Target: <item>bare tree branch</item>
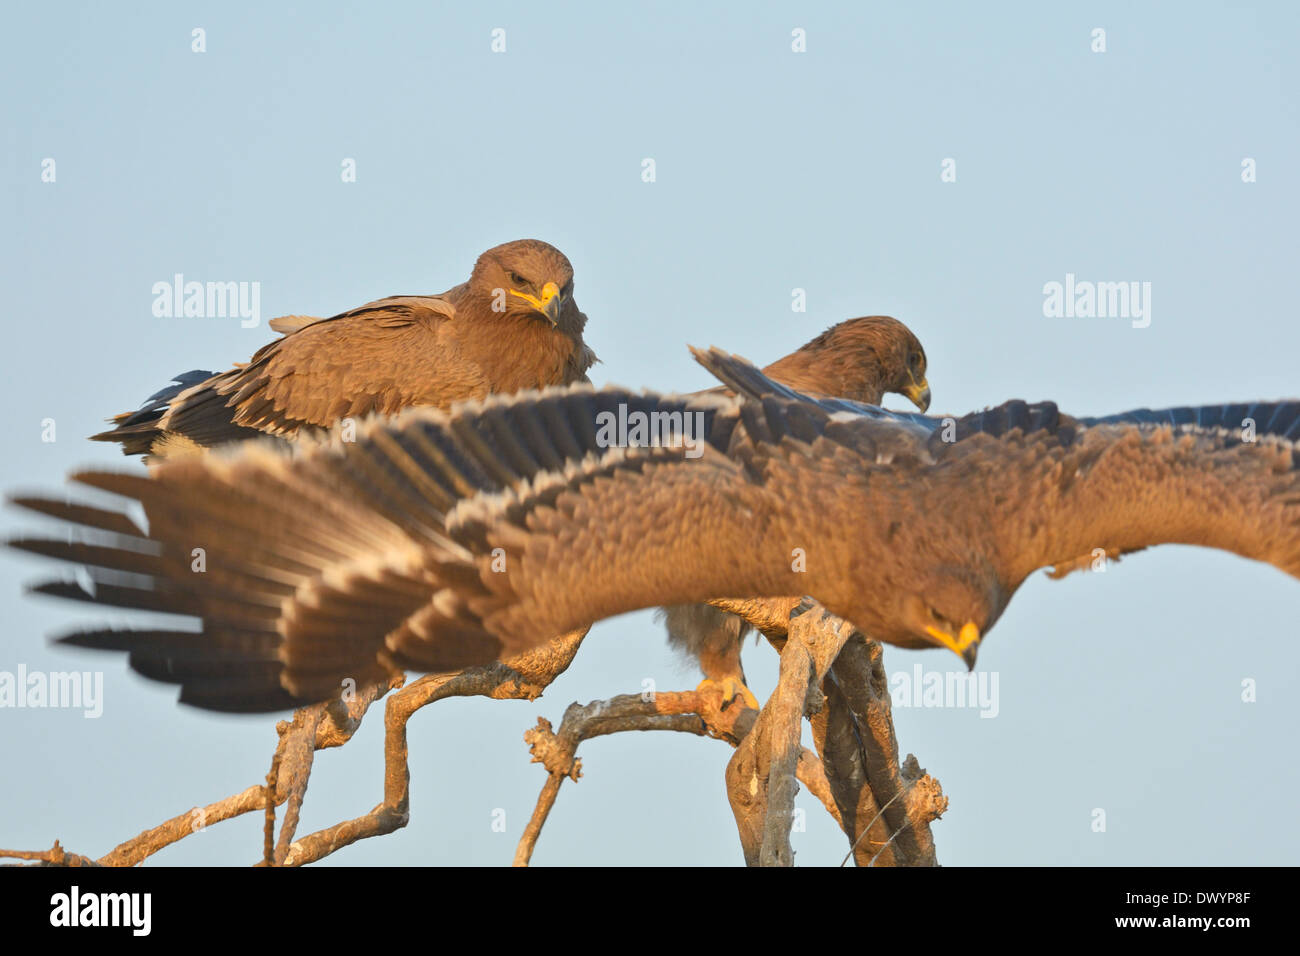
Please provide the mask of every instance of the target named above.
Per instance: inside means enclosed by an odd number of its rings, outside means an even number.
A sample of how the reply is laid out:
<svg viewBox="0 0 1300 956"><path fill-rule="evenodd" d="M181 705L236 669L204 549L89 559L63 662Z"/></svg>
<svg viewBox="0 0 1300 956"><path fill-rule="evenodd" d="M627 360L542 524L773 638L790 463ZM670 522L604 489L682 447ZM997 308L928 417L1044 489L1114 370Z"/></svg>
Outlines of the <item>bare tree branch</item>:
<svg viewBox="0 0 1300 956"><path fill-rule="evenodd" d="M849 838L859 865L935 864L929 825L948 805L938 785L910 758L900 768L879 648L821 610L792 598L772 601L722 600L711 602L750 621L783 653L779 686L761 715L734 698L724 709L721 689L625 696L568 707L558 733L543 718L525 735L536 761L544 765L548 777L515 854L515 865L527 865L564 779L582 776L576 749L584 739L632 730L667 730L717 737L739 748L728 767L728 788L748 862L790 865L789 836L797 778L819 799ZM588 631L582 628L534 650L485 667L423 677L389 697L386 707L384 801L368 813L294 840L294 836L316 751L349 742L371 703L388 693L390 685L364 685L356 694L303 709L277 725L279 740L267 783L178 816L122 844L97 861L64 851L57 842L50 851L0 851L0 857L38 861L38 865L132 865L207 825L262 808L269 816L263 865L304 865L355 842L401 829L409 820L409 769L406 724L418 709L450 696L484 696L495 699L535 699L569 666ZM798 745L803 715L811 715L818 754ZM278 840L274 840L274 806L288 804Z"/></svg>
<svg viewBox="0 0 1300 956"><path fill-rule="evenodd" d="M747 865L793 866L793 853L789 841L796 791L795 776L803 718L807 712L821 710L822 696L817 687L851 632L851 626L814 605L801 602L794 610L781 651L781 664L777 687L757 720L752 732L741 742L726 769L727 788Z"/></svg>
<svg viewBox="0 0 1300 956"><path fill-rule="evenodd" d="M925 774L911 754L900 767L881 645L850 629L828 672L821 670L821 695L811 688L806 709L812 723L813 737L836 809L833 814L850 840L851 852L859 865L938 865L929 824L946 810L947 802L937 781ZM787 789L773 806L765 809L763 781L768 781L776 757L777 781L789 781L788 765L791 701L798 696L801 664L796 656L794 672L784 673L788 628L781 621L807 621L809 627L801 632L805 638L828 632L838 635L821 650L831 650L845 631L830 617L807 617L807 606L792 598L776 600L717 600L709 603L739 615L761 631L783 655L783 681L774 697L784 695L785 736L775 735L768 761L761 760L762 749L735 754L728 788L748 861L752 863L756 846L762 855L758 820L772 824L762 831L770 848L766 863L782 863L788 831L782 818L792 798Z"/></svg>
<svg viewBox="0 0 1300 956"><path fill-rule="evenodd" d="M513 865L528 866L543 827L565 778L576 781L581 777L581 760L576 757L576 750L583 740L621 732L664 730L714 737L736 745L750 733L758 714L737 697L724 707L721 687L695 691L620 696L583 705L573 703L567 708L558 733L546 719L539 716L537 726L524 733L525 741L529 744L533 762L542 763L548 775L535 808L518 845ZM800 778L838 820L838 811L819 758L803 748L797 755L797 771Z"/></svg>
<svg viewBox="0 0 1300 956"><path fill-rule="evenodd" d="M427 675L389 698L386 716L384 801L366 814L295 840L293 832L316 750L341 746L351 739L370 705L389 691L391 684L366 684L347 697L300 709L291 721L277 723L279 738L267 783L179 815L120 844L97 861L61 850L37 851L0 851L0 858L38 860L48 865L86 865L133 866L169 845L212 824L260 809L268 814L268 826L273 826L274 812L266 796L274 792L274 806L294 798L295 805L277 842L264 849L261 865L300 865L313 862L360 839L387 834L406 825L409 815L409 768L407 764L406 723L418 709L447 697L464 696L534 700L570 665L589 629L585 628L561 636L541 647L487 666L448 674Z"/></svg>
<svg viewBox="0 0 1300 956"><path fill-rule="evenodd" d="M42 866L80 867L84 866L91 867L101 865L94 861L82 855L67 853L56 839L51 849L44 851L16 851L0 850L0 858L5 858L36 861L34 865Z"/></svg>
<svg viewBox="0 0 1300 956"><path fill-rule="evenodd" d="M844 740L851 739L858 750L860 764L855 768L840 767L843 791L836 795L847 818L853 819L861 812L880 813L889 836L878 833L873 839L878 844L891 841L891 859L875 856L881 847L869 841L858 842L854 850L858 865L878 865L937 866L937 856L929 825L947 809L948 801L935 780L927 775L911 754L900 766L882 646L854 634L835 662L825 684L829 704L827 729L838 731L840 752L845 751ZM874 795L870 803L862 799L864 787Z"/></svg>
<svg viewBox="0 0 1300 956"><path fill-rule="evenodd" d="M495 699L535 699L570 665L589 629L584 628L562 636L532 651L509 657L491 665L449 674L426 675L389 697L385 715L385 769L383 802L366 814L313 833L288 845L282 863L293 867L313 862L361 839L384 835L404 827L409 819L409 790L410 776L406 725L416 711L441 699L458 696L483 696Z"/></svg>

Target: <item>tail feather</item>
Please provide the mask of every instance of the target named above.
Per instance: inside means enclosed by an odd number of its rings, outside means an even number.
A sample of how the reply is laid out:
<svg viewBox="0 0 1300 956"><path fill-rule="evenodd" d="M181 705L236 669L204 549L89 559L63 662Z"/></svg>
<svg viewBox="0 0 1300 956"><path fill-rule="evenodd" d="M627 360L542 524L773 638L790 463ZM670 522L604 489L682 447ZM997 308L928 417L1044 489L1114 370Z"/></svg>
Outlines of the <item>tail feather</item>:
<svg viewBox="0 0 1300 956"><path fill-rule="evenodd" d="M172 383L151 395L140 409L110 418L115 427L91 436L91 440L119 443L125 455L152 454L168 457L164 452L174 453L183 449L166 446L166 440L180 435L186 439L185 448L211 446L235 440L257 437L260 433L255 429L235 425L228 398L218 390L220 375L206 370L192 370L175 376ZM198 388L206 383L212 383L211 387Z"/></svg>
<svg viewBox="0 0 1300 956"><path fill-rule="evenodd" d="M172 401L184 391L213 377L213 372L195 369L174 376L170 384L150 395L139 409L114 416L110 420L116 427L90 436L91 440L116 442L122 444L124 455L149 454L154 442L163 432L156 425L169 408Z"/></svg>
<svg viewBox="0 0 1300 956"><path fill-rule="evenodd" d="M208 371L195 369L173 376L172 383L157 391L147 398L141 408L134 412L121 414L113 419L123 425L134 425L154 421L163 414L172 400L189 388L213 377L215 373Z"/></svg>

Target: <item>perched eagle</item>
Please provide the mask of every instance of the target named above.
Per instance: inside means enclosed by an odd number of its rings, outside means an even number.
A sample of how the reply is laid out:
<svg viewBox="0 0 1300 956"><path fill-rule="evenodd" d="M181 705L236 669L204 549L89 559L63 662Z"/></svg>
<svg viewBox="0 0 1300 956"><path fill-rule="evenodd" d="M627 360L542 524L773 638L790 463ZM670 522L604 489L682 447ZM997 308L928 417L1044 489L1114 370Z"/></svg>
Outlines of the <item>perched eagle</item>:
<svg viewBox="0 0 1300 956"><path fill-rule="evenodd" d="M928 408L932 396L926 375L927 359L920 342L906 325L889 316L867 316L840 322L785 357L765 367L764 374L776 381L813 397L836 397L878 406L888 392L904 395L924 413ZM726 703L739 694L756 710L760 706L746 685L741 660L741 645L751 629L740 617L708 604L684 604L662 608L658 615L668 630L670 644L696 658L706 679L702 685L721 686ZM727 392L724 385L710 391Z"/></svg>
<svg viewBox="0 0 1300 956"><path fill-rule="evenodd" d="M115 416L116 427L92 438L120 443L125 454L150 454L158 458L267 434L285 437L332 426L343 418L392 413L409 406L448 407L453 402L494 393L587 381L586 372L597 358L581 337L587 319L573 300L573 269L565 254L540 240L518 240L494 247L479 256L468 281L436 296L390 296L329 318L286 316L270 322L284 336L260 348L249 361L219 375L195 370L176 377L174 385L154 394L140 410Z"/></svg>
<svg viewBox="0 0 1300 956"><path fill-rule="evenodd" d="M308 316L284 316L271 321L272 328L288 336L261 349L247 365L219 375L197 370L176 376L176 384L151 395L143 409L114 417L119 427L92 437L122 443L124 454L148 453L156 459L270 433L289 438L343 417L362 414L366 404L388 414L410 405L442 406L498 391L583 381L594 356L585 346L572 354L586 359L555 371L517 363L514 349L502 350L496 375L465 374L466 342L441 347L436 339L490 334L496 324L467 322L502 284L527 275L555 275L559 282L530 281L532 288L543 290L539 301L517 293L523 313L519 326L535 334L536 307L561 309L557 330L572 330L579 344L586 319L572 300L572 269L561 252L539 241L519 241L491 249L480 258L470 281L438 296L391 297L326 320ZM866 316L839 323L765 369L775 380L808 393L878 404L888 391L905 395L924 411L930 399L924 350L912 331L891 316ZM750 629L740 618L706 604L669 607L662 610L672 644L698 660L708 683L720 684L728 700L738 693L757 706L744 681L739 648ZM384 361L385 348L398 360L427 351L425 364L396 364ZM280 407L263 402L277 394L285 397ZM398 315L416 317L410 325L393 322ZM342 364L360 344L359 361ZM509 380L504 373L525 376Z"/></svg>
<svg viewBox="0 0 1300 956"><path fill-rule="evenodd" d="M1051 565L1062 573L1099 554L1112 557L1167 541L1220 548L1300 574L1300 401L1130 412L1105 418L1071 418L1051 404L1015 401L955 420L896 413L840 400L816 400L787 389L743 361L715 350L696 355L738 395L673 397L585 386L471 402L447 412L421 408L362 426L354 442L316 440L288 449L261 441L165 464L149 476L87 471L75 480L140 502L147 527L118 510L33 497L17 502L79 526L71 538L14 540L14 546L87 567L92 587L69 581L38 586L40 592L108 605L193 616L202 629L95 630L63 639L72 644L129 651L131 666L144 675L182 685L182 701L217 710L268 711L333 696L343 680L382 680L398 670L459 668L534 646L592 621L638 608L737 594L770 598L806 592L874 638L905 647L946 647L972 665L982 641L1030 572ZM659 421L638 444L611 442L611 422ZM790 559L796 547L807 554L801 572Z"/></svg>

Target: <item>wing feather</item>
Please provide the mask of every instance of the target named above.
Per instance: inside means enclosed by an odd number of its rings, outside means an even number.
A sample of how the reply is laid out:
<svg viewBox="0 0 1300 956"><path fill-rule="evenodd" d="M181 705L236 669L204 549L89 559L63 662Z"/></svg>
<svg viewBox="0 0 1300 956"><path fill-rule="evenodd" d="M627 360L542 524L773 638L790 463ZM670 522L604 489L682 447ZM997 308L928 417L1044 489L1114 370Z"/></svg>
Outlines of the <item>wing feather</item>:
<svg viewBox="0 0 1300 956"><path fill-rule="evenodd" d="M1286 435L1300 418L1300 403L1260 403L1251 408L1263 437L1249 442L1230 418L1234 406L1074 419L1047 403L1013 402L951 422L782 392L732 358L709 352L710 360L731 370L741 398L661 396L578 387L468 403L445 413L426 409L361 425L355 441L309 441L293 454L267 443L166 465L148 477L87 473L79 481L141 502L148 534L109 513L24 497L24 503L81 529L73 542L19 539L19 547L97 569L93 591L57 583L40 586L46 594L191 615L202 627L195 635L85 638L84 643L129 650L140 671L183 684L182 700L220 709L273 709L330 694L343 679L379 679L397 669L462 666L527 649L604 616L640 607L705 600L720 594L765 597L811 592L839 614L852 609L876 568L889 567L888 541L900 507L910 510L912 540L957 538L1002 567L1012 590L1033 568L1103 548L1114 555L1168 540L1222 547L1300 575L1300 454ZM610 443L609 422L635 414L701 417L700 457L687 457L678 434ZM790 568L790 547L813 543L816 555L806 576ZM195 547L206 552L206 570L192 569Z"/></svg>

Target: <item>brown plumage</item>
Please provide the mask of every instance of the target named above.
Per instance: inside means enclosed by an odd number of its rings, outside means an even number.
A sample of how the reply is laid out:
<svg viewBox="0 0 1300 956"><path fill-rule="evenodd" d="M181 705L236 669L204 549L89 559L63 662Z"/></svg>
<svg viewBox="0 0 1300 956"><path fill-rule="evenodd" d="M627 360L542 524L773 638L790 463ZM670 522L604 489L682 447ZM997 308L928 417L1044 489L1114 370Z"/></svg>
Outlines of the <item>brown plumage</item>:
<svg viewBox="0 0 1300 956"><path fill-rule="evenodd" d="M765 367L764 374L776 381L811 396L837 397L878 406L888 392L904 395L923 412L928 409L931 393L926 376L927 360L920 342L905 324L889 316L867 316L840 322L790 354ZM667 629L670 644L696 659L708 683L722 686L727 699L740 692L754 707L758 704L746 687L740 651L751 628L739 617L708 604L684 604L661 608L657 615ZM724 385L709 392L729 392Z"/></svg>
<svg viewBox="0 0 1300 956"><path fill-rule="evenodd" d="M920 342L906 325L890 316L870 316L847 320L833 326L794 352L767 366L763 371L769 378L813 397L838 397L865 404L879 405L887 393L903 394L923 412L929 408L930 392L926 378L927 360Z"/></svg>
<svg viewBox="0 0 1300 956"><path fill-rule="evenodd" d="M212 446L267 434L288 437L373 413L390 414L409 406L447 407L454 401L523 389L582 382L596 358L581 336L587 319L573 300L573 269L559 249L538 240L518 240L489 249L477 259L469 280L437 296L392 296L326 319L288 315L270 324L285 336L260 348L248 363L209 377L195 371L178 378L179 385L156 394L143 409L114 417L117 427L92 438L122 443L124 454L152 453L162 458L177 449Z"/></svg>
<svg viewBox="0 0 1300 956"><path fill-rule="evenodd" d="M84 472L75 480L140 501L149 523L146 533L123 512L30 497L17 502L79 526L75 537L12 541L16 547L88 567L93 591L71 581L40 586L38 591L108 605L191 615L203 630L107 630L70 636L70 644L129 651L134 670L182 685L182 700L215 710L272 710L331 696L344 679L378 679L404 668L438 670L491 660L610 615L657 604L696 602L718 595L812 595L872 637L906 647L948 646L968 660L1030 572L1053 564L1060 573L1103 554L1113 557L1166 541L1216 547L1300 573L1300 401L1134 412L1103 419L1071 419L1050 403L1013 402L951 422L796 394L716 350L700 357L744 398L709 396L675 398L581 387L474 402L447 413L422 409L362 427L355 442L308 443L293 455L261 442L165 464L150 476ZM647 441L635 448L610 443L609 416L689 414L691 444ZM806 552L805 573L791 567L795 547ZM205 571L194 572L195 547L204 547Z"/></svg>

